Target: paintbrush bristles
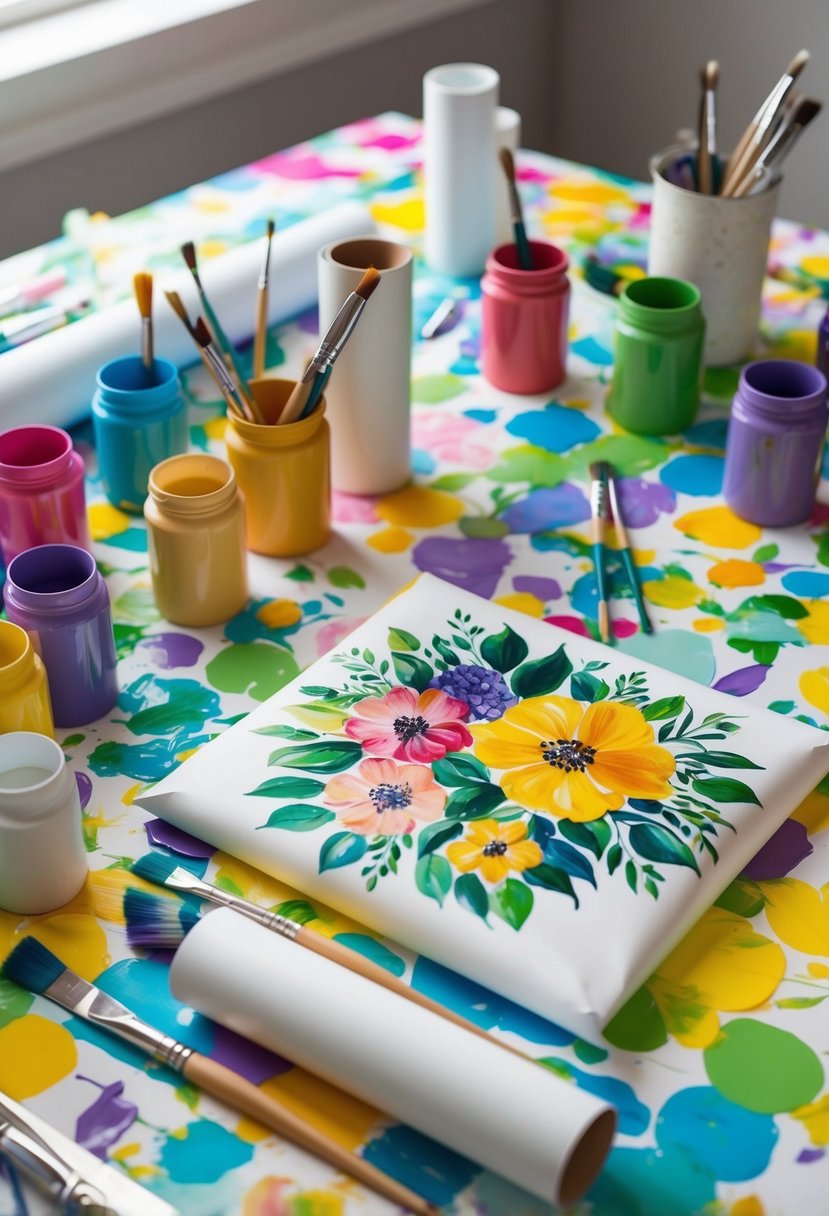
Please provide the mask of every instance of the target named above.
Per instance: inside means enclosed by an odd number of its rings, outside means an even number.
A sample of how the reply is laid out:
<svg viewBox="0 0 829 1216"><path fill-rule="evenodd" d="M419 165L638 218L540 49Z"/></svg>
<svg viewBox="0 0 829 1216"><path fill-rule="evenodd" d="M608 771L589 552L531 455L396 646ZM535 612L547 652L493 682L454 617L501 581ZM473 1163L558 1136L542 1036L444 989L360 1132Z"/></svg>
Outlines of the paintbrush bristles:
<svg viewBox="0 0 829 1216"><path fill-rule="evenodd" d="M186 264L195 277L197 274L197 264L195 246L193 241L187 241L181 247L181 252Z"/></svg>
<svg viewBox="0 0 829 1216"><path fill-rule="evenodd" d="M275 222L272 218L267 221L267 239L271 240L274 234L275 230Z"/></svg>
<svg viewBox="0 0 829 1216"><path fill-rule="evenodd" d="M60 976L66 969L60 959L34 937L26 937L15 946L0 969L5 976L21 987L38 994L44 993Z"/></svg>
<svg viewBox="0 0 829 1216"><path fill-rule="evenodd" d="M170 305L189 331L193 334L193 327L183 302L178 292L170 291L165 291L165 296Z"/></svg>
<svg viewBox="0 0 829 1216"><path fill-rule="evenodd" d="M203 318L200 315L197 319L193 328L194 336L201 347L206 348L212 344L212 336Z"/></svg>
<svg viewBox="0 0 829 1216"><path fill-rule="evenodd" d="M135 273L133 280L134 291L140 314L143 319L151 316L152 312L153 286L153 275L147 272Z"/></svg>
<svg viewBox="0 0 829 1216"><path fill-rule="evenodd" d="M803 49L798 52L789 65L786 70L786 74L796 79L808 62L810 57L810 53L807 49Z"/></svg>
<svg viewBox="0 0 829 1216"><path fill-rule="evenodd" d="M502 166L509 182L514 182L515 178L515 172L514 159L511 150L505 147L499 149L498 155Z"/></svg>
<svg viewBox="0 0 829 1216"><path fill-rule="evenodd" d="M715 60L710 60L701 71L703 87L709 90L716 90L718 84L720 68L719 62Z"/></svg>
<svg viewBox="0 0 829 1216"><path fill-rule="evenodd" d="M363 300L367 301L376 289L379 284L381 277L380 272L372 266L369 266L363 275L355 290L355 294L359 295Z"/></svg>

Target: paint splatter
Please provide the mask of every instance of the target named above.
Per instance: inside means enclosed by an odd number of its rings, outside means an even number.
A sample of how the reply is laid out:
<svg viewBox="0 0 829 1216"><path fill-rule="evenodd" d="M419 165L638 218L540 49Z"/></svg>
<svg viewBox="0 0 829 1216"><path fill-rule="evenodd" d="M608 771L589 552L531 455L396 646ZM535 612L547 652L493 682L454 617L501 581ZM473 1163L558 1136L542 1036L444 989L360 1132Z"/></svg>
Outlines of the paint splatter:
<svg viewBox="0 0 829 1216"><path fill-rule="evenodd" d="M255 642L232 645L218 652L205 668L206 678L213 687L223 692L245 693L257 701L264 701L299 674L299 667L293 655L288 650L266 643Z"/></svg>
<svg viewBox="0 0 829 1216"><path fill-rule="evenodd" d="M824 1077L823 1066L813 1049L792 1033L750 1018L740 1018L730 1022L723 1029L717 1041L704 1051L704 1061L707 1074L712 1084L726 1098L750 1111L769 1114L792 1110L813 1101L823 1085Z"/></svg>

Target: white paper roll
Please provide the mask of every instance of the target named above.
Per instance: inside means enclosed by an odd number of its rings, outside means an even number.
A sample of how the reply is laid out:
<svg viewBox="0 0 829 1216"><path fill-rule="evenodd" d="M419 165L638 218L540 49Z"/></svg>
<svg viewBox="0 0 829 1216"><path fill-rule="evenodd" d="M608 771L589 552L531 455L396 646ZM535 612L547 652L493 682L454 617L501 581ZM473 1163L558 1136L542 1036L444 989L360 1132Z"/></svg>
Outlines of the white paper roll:
<svg viewBox="0 0 829 1216"><path fill-rule="evenodd" d="M499 106L496 110L496 144L498 151L504 147L515 155L521 143L521 116L516 110L507 107ZM514 233L511 216L509 190L506 177L502 172L496 186L496 246L514 241Z"/></svg>
<svg viewBox="0 0 829 1216"><path fill-rule="evenodd" d="M221 1024L278 1053L550 1202L571 1203L587 1190L603 1164L616 1126L614 1109L544 1068L472 1035L435 1014L224 908L206 915L188 934L173 961L170 979L173 995Z"/></svg>
<svg viewBox="0 0 829 1216"><path fill-rule="evenodd" d="M36 422L63 426L74 422L90 410L97 369L106 361L139 349L140 323L134 300L127 299L0 356L0 427ZM330 241L375 229L366 207L356 202L347 202L277 233L272 246L268 320L273 325L311 306L317 298L316 257L319 248ZM255 318L256 290L263 252L261 241L252 241L199 265L200 278L229 338L234 342L251 337ZM154 323L156 353L183 367L197 360L195 345L159 291ZM193 316L194 285L188 269L165 277L158 287L180 292Z"/></svg>

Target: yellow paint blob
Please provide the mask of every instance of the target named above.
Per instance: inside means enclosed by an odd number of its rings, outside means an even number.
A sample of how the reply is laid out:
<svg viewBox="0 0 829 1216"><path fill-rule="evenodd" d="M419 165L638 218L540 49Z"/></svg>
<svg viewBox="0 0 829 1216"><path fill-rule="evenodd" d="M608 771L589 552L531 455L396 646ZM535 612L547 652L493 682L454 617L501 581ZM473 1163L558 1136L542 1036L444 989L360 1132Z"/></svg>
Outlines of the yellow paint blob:
<svg viewBox="0 0 829 1216"><path fill-rule="evenodd" d="M64 1026L31 1013L13 1021L0 1030L0 1091L7 1093L13 1100L21 1101L44 1091L68 1075L77 1066L77 1051L74 1039Z"/></svg>
<svg viewBox="0 0 829 1216"><path fill-rule="evenodd" d="M810 836L829 828L829 796L813 790L798 806L790 817L803 824Z"/></svg>
<svg viewBox="0 0 829 1216"><path fill-rule="evenodd" d="M818 1147L823 1147L829 1145L829 1094L825 1094L815 1101L791 1112L792 1117L802 1122L812 1144Z"/></svg>
<svg viewBox="0 0 829 1216"><path fill-rule="evenodd" d="M720 631L724 628L725 623L723 619L715 617L703 617L692 622L692 628L699 633L712 633Z"/></svg>
<svg viewBox="0 0 829 1216"><path fill-rule="evenodd" d="M806 700L825 715L829 715L829 667L822 667L818 669L802 672L798 683L799 691Z"/></svg>
<svg viewBox="0 0 829 1216"><path fill-rule="evenodd" d="M809 615L795 622L797 627L810 643L817 645L829 644L829 603L817 600L803 600L803 604Z"/></svg>
<svg viewBox="0 0 829 1216"><path fill-rule="evenodd" d="M822 279L829 279L829 256L825 255L808 255L801 260L801 268L807 274Z"/></svg>
<svg viewBox="0 0 829 1216"><path fill-rule="evenodd" d="M409 198L402 202L392 204L376 202L371 207L371 213L374 219L381 223L388 224L409 232L419 232L423 230L425 221L424 203L422 198Z"/></svg>
<svg viewBox="0 0 829 1216"><path fill-rule="evenodd" d="M410 547L414 540L414 535L402 527L392 526L378 531L367 538L366 544L377 551L383 553L396 553L405 552Z"/></svg>
<svg viewBox="0 0 829 1216"><path fill-rule="evenodd" d="M206 437L210 440L221 441L224 437L227 427L227 419L224 415L220 415L203 423L202 428Z"/></svg>
<svg viewBox="0 0 829 1216"><path fill-rule="evenodd" d="M116 535L126 530L131 524L130 516L108 503L94 503L87 508L87 516L92 540L97 541Z"/></svg>
<svg viewBox="0 0 829 1216"><path fill-rule="evenodd" d="M298 623L302 617L302 610L299 604L290 599L278 599L269 601L258 609L256 613L257 619L268 628L277 629L288 627Z"/></svg>
<svg viewBox="0 0 829 1216"><path fill-rule="evenodd" d="M779 333L770 343L765 358L786 358L815 364L817 348L817 335L815 330L793 329Z"/></svg>
<svg viewBox="0 0 829 1216"><path fill-rule="evenodd" d="M708 545L718 548L744 549L756 543L762 534L760 528L739 518L727 506L712 506L687 513L675 520L673 526L685 535Z"/></svg>
<svg viewBox="0 0 829 1216"><path fill-rule="evenodd" d="M765 1216L765 1209L759 1197L755 1195L749 1195L736 1200L732 1205L730 1209L729 1216Z"/></svg>
<svg viewBox="0 0 829 1216"><path fill-rule="evenodd" d="M809 974L816 978L829 978L829 967L825 964L811 962L807 966L807 970Z"/></svg>
<svg viewBox="0 0 829 1216"><path fill-rule="evenodd" d="M7 945L9 950L25 937L31 936L43 944L67 966L85 979L92 980L104 970L110 961L105 933L92 915L81 912L67 912L64 908L54 912L20 922Z"/></svg>
<svg viewBox="0 0 829 1216"><path fill-rule="evenodd" d="M592 403L589 399L581 398L571 399L562 399L561 403L569 408L576 409L582 411L586 411L590 409Z"/></svg>
<svg viewBox="0 0 829 1216"><path fill-rule="evenodd" d="M322 732L335 734L341 731L344 722L351 715L349 711L341 711L331 708L324 702L310 702L302 704L285 707L289 713L305 725Z"/></svg>
<svg viewBox="0 0 829 1216"><path fill-rule="evenodd" d="M664 579L643 582L642 589L647 599L656 606L672 609L681 609L693 606L705 597L705 592L689 580L676 576L669 576Z"/></svg>
<svg viewBox="0 0 829 1216"><path fill-rule="evenodd" d="M578 201L595 204L604 205L615 202L625 202L634 207L636 205L625 190L618 186L605 183L597 182L591 179L565 179L550 184L549 193L554 197L570 201Z"/></svg>
<svg viewBox="0 0 829 1216"><path fill-rule="evenodd" d="M708 580L713 584L721 588L730 588L761 585L765 582L766 574L761 564L755 562L738 559L731 559L718 563L708 570Z"/></svg>
<svg viewBox="0 0 829 1216"><path fill-rule="evenodd" d="M544 614L544 603L533 594L525 592L523 593L513 593L498 597L493 601L502 606L516 610L530 616L541 618Z"/></svg>
<svg viewBox="0 0 829 1216"><path fill-rule="evenodd" d="M766 901L765 911L768 923L776 935L786 944L806 954L829 957L829 884L820 890L800 880L789 877L759 884Z"/></svg>
<svg viewBox="0 0 829 1216"><path fill-rule="evenodd" d="M421 486L412 485L380 498L375 507L379 517L389 524L425 528L435 527L457 521L465 512L464 503L455 495Z"/></svg>
<svg viewBox="0 0 829 1216"><path fill-rule="evenodd" d="M262 1091L282 1104L316 1128L347 1149L354 1150L365 1142L381 1114L374 1108L330 1085L322 1079L300 1069L296 1068L266 1081L261 1087ZM266 1130L252 1120L242 1119L237 1128L239 1136L251 1143L265 1138Z"/></svg>

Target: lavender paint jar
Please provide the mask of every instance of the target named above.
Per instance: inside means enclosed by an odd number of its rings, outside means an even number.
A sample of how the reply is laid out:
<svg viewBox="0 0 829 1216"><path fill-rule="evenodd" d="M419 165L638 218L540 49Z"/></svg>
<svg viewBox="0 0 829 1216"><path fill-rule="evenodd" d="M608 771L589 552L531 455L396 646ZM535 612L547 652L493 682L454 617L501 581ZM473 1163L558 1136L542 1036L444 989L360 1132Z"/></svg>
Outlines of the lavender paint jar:
<svg viewBox="0 0 829 1216"><path fill-rule="evenodd" d="M76 546L55 544L30 549L15 557L9 566L4 594L8 618L29 632L47 670L55 724L61 728L85 725L106 715L117 700L116 657L109 598L105 583L90 553Z"/></svg>
<svg viewBox="0 0 829 1216"><path fill-rule="evenodd" d="M827 424L827 380L821 371L807 364L785 360L766 360L750 363L743 368L733 404L727 443L723 491L728 506L739 516L757 525L782 528L805 521L812 513Z"/></svg>

